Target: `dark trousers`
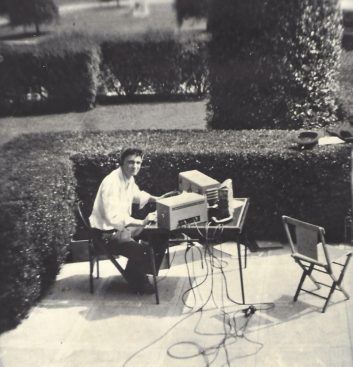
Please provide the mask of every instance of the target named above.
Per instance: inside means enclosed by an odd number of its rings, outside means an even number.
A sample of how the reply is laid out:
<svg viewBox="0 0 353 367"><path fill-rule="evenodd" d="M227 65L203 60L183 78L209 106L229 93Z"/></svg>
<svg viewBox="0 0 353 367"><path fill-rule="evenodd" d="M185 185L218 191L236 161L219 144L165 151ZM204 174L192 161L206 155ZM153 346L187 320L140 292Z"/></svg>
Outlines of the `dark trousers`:
<svg viewBox="0 0 353 367"><path fill-rule="evenodd" d="M120 255L128 258L128 261L125 270L126 277L129 282L134 285L143 283L146 279L146 274L153 274L153 269L151 268L150 251L149 245L153 247L154 252L156 273L158 274L159 269L167 248L168 246L169 234L164 232L152 232L147 230L142 232L139 237L133 240L125 242L119 242L113 234L103 232L102 236L105 241L106 239L109 250L116 255ZM139 240L143 240L140 243Z"/></svg>

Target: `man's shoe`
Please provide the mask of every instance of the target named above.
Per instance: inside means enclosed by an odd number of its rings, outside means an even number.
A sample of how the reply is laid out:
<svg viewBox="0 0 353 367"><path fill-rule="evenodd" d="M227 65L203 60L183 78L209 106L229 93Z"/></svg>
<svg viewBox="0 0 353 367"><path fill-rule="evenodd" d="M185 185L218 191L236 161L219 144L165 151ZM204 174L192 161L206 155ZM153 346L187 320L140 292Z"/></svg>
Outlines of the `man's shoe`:
<svg viewBox="0 0 353 367"><path fill-rule="evenodd" d="M151 294L155 293L155 289L153 285L151 284L146 276L141 282L134 287L134 290L139 293L150 294Z"/></svg>

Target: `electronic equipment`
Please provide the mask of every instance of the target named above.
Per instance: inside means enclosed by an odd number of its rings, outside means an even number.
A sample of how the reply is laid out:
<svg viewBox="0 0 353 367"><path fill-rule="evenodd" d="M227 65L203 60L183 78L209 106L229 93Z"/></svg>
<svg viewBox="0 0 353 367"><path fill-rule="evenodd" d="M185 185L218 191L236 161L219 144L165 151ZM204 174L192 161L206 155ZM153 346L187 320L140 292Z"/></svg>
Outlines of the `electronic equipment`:
<svg viewBox="0 0 353 367"><path fill-rule="evenodd" d="M178 195L166 198L159 199L156 204L157 214L157 221L158 227L170 230L174 230L181 227L197 223L206 223L208 220L208 216L207 201L205 196L200 194L184 192Z"/></svg>
<svg viewBox="0 0 353 367"><path fill-rule="evenodd" d="M207 196L207 201L209 206L213 206L217 204L219 196L218 190L221 184L216 180L204 174L197 170L191 170L179 173L179 180L178 178L179 186L179 191L194 192L203 195Z"/></svg>

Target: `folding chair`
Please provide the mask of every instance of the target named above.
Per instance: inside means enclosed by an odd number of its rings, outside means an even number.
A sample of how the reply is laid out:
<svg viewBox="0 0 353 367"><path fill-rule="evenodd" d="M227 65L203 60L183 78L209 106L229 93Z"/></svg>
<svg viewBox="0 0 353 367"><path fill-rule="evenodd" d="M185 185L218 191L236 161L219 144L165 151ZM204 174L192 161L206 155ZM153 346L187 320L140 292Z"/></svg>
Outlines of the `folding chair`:
<svg viewBox="0 0 353 367"><path fill-rule="evenodd" d="M324 236L325 234L324 228L311 224L286 216L282 216L284 227L291 249L294 260L301 268L303 272L294 297L296 302L301 290L312 295L325 299L325 302L322 311L324 313L329 303L331 297L335 290L341 291L348 300L350 296L341 285L344 277L345 272L353 252L343 251L338 258L346 257L343 263L331 260L329 248L327 247ZM326 297L313 291L302 288L304 281L308 276L316 286L318 291L321 286L328 287L329 291ZM312 274L314 271L327 274L332 282L332 284L326 284L316 280ZM334 265L341 269L333 269ZM333 274L338 273L338 278Z"/></svg>
<svg viewBox="0 0 353 367"><path fill-rule="evenodd" d="M91 226L88 217L85 212L83 203L79 200L77 207L78 213L82 223L87 231L88 237L87 242L88 246L89 258L89 274L90 292L93 293L94 289L93 275L95 262L97 267L96 278L99 278L99 262L100 258L104 257L109 259L124 278L127 281L126 273L123 267L119 263L117 258L120 254L112 252L108 245L108 243L96 235L93 228ZM151 273L152 273L156 299L156 303L159 304L159 298L156 275L157 277L155 262L155 258L154 251L152 246L148 246Z"/></svg>

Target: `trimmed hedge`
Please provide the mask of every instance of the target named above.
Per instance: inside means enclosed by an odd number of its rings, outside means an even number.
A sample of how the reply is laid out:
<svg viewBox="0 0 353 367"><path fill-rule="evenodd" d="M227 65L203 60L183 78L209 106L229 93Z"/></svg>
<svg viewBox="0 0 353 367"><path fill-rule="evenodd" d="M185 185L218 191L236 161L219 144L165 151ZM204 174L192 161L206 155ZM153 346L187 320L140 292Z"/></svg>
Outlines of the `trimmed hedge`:
<svg viewBox="0 0 353 367"><path fill-rule="evenodd" d="M342 240L345 216L351 207L351 145L344 145L316 147L311 150L296 150L292 142L296 132L263 130L253 131L178 131L141 130L130 131L30 134L22 136L8 143L0 149L0 200L2 204L0 211L0 332L16 325L32 306L49 287L65 258L69 241L75 226L74 201L79 197L91 206L100 180L116 166L120 150L126 145L137 145L143 147L147 153L138 181L140 187L157 195L177 188L178 172L186 170L197 169L221 181L229 177L233 180L235 196L251 198L248 222L249 232L258 239L271 239L282 238L283 231L280 219L281 214L291 215L326 227L329 240Z"/></svg>
<svg viewBox="0 0 353 367"><path fill-rule="evenodd" d="M5 45L0 47L0 53L3 59L0 65L0 108L1 114L20 114L32 112L61 112L75 110L87 110L95 106L100 61L99 50L92 42L76 35L58 37L30 45L21 45L21 47Z"/></svg>
<svg viewBox="0 0 353 367"><path fill-rule="evenodd" d="M341 14L338 0L298 0L287 2L276 0L263 1L259 0L224 0L221 7L217 0L211 0L210 5L208 28L212 35L210 46L210 100L208 105L209 115L208 126L218 129L278 128L285 129L293 129L325 126L337 120L338 105L336 99L338 87L337 77L341 45Z"/></svg>
<svg viewBox="0 0 353 367"><path fill-rule="evenodd" d="M1 204L0 217L0 332L16 326L25 315L30 307L43 295L54 280L57 273L67 254L67 245L70 240L70 234L74 232L74 217L72 211L72 205L74 197L72 172L70 162L60 152L60 148L55 148L66 143L62 141L57 144L54 139L38 135L34 136L24 136L5 145L0 151L0 200Z"/></svg>
<svg viewBox="0 0 353 367"><path fill-rule="evenodd" d="M165 97L177 95L190 95L200 97L205 94L207 77L207 37L185 37L172 34L149 33L136 36L125 40L120 38L107 40L101 43L102 57L102 71L103 87L121 96L131 97L143 94Z"/></svg>
<svg viewBox="0 0 353 367"><path fill-rule="evenodd" d="M324 226L327 230L329 239L342 240L344 231L344 221L351 204L350 172L351 168L350 145L317 147L312 150L297 151L292 145L293 132L269 131L260 130L256 132L195 131L149 132L146 137L137 133L120 132L115 143L120 147L134 143L146 147L147 152L143 169L138 179L139 184L148 191L157 194L173 190L177 187L178 172L193 169L197 169L221 181L232 177L235 195L239 197L250 197L251 204L248 222L250 230L257 239L282 239L283 233L281 222L281 214L291 215ZM119 153L102 152L97 153L79 154L72 157L74 163L78 197L91 207L98 187L104 176L117 166Z"/></svg>
<svg viewBox="0 0 353 367"><path fill-rule="evenodd" d="M50 37L43 41L19 47L15 45L10 46L5 44L0 47L0 115L76 111L88 110L96 105L97 94L104 98L110 93L129 101L135 97L154 97L154 99L171 99L182 97L200 98L204 96L207 90L207 36L203 35L193 36L153 33L135 34L133 38L91 39L79 34L66 34Z"/></svg>

